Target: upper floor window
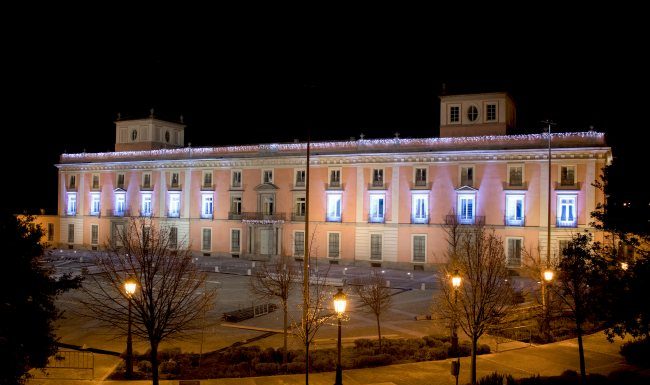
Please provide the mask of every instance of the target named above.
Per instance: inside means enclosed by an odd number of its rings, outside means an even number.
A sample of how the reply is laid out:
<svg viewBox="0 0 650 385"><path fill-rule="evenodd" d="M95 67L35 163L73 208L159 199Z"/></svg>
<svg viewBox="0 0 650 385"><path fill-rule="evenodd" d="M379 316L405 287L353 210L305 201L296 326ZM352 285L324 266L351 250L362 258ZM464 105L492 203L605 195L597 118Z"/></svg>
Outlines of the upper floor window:
<svg viewBox="0 0 650 385"><path fill-rule="evenodd" d="M341 194L327 194L327 221L341 221Z"/></svg>
<svg viewBox="0 0 650 385"><path fill-rule="evenodd" d="M412 223L428 223L428 205L429 195L426 193L421 193L419 194L412 194Z"/></svg>
<svg viewBox="0 0 650 385"><path fill-rule="evenodd" d="M513 226L523 226L524 222L524 195L514 194L506 194L506 225Z"/></svg>
<svg viewBox="0 0 650 385"><path fill-rule="evenodd" d="M563 194L558 194L557 199L557 227L577 227L577 216L576 203L577 195Z"/></svg>
<svg viewBox="0 0 650 385"><path fill-rule="evenodd" d="M329 183L330 187L340 187L341 179L341 170L339 169L330 169L329 178Z"/></svg>
<svg viewBox="0 0 650 385"><path fill-rule="evenodd" d="M466 224L473 224L475 216L475 198L476 198L474 193L459 193L458 196L457 208L458 222Z"/></svg>
<svg viewBox="0 0 650 385"><path fill-rule="evenodd" d="M369 222L384 222L385 204L385 194L370 194L370 205Z"/></svg>
<svg viewBox="0 0 650 385"><path fill-rule="evenodd" d="M563 257L565 256L565 252L569 245L570 241L571 240L558 240L558 255L559 257Z"/></svg>
<svg viewBox="0 0 650 385"><path fill-rule="evenodd" d="M179 186L179 173L177 172L172 172L171 175L170 187L174 188L178 188Z"/></svg>
<svg viewBox="0 0 650 385"><path fill-rule="evenodd" d="M202 194L201 211L201 217L204 218L212 218L213 212L213 200L214 198L212 193L204 193Z"/></svg>
<svg viewBox="0 0 650 385"><path fill-rule="evenodd" d="M122 192L123 193L115 193L115 208L114 206L116 216L122 216L125 214L126 208L126 194Z"/></svg>
<svg viewBox="0 0 650 385"><path fill-rule="evenodd" d="M240 215L242 211L242 197L240 196L231 196L231 204L230 211L231 213L236 215Z"/></svg>
<svg viewBox="0 0 650 385"><path fill-rule="evenodd" d="M71 175L69 176L68 189L76 189L76 175Z"/></svg>
<svg viewBox="0 0 650 385"><path fill-rule="evenodd" d="M486 106L486 121L491 122L496 121L497 119L497 104L495 103L487 103Z"/></svg>
<svg viewBox="0 0 650 385"><path fill-rule="evenodd" d="M507 247L506 254L506 265L509 267L521 267L521 261L523 242L523 238L519 237L508 237L506 240Z"/></svg>
<svg viewBox="0 0 650 385"><path fill-rule="evenodd" d="M372 186L375 187L382 187L384 183L384 170L382 169L373 169L372 174Z"/></svg>
<svg viewBox="0 0 650 385"><path fill-rule="evenodd" d="M213 176L211 171L205 171L203 174L203 187L210 188L212 187L213 183Z"/></svg>
<svg viewBox="0 0 650 385"><path fill-rule="evenodd" d="M169 197L168 214L169 217L179 217L180 215L180 193L176 192L174 193L169 193Z"/></svg>
<svg viewBox="0 0 650 385"><path fill-rule="evenodd" d="M238 170L234 171L232 171L232 179L231 184L232 182L232 187L241 187L242 183L242 172Z"/></svg>
<svg viewBox="0 0 650 385"><path fill-rule="evenodd" d="M143 173L142 180L142 187L145 188L151 188L151 173Z"/></svg>
<svg viewBox="0 0 650 385"><path fill-rule="evenodd" d="M92 189L96 190L100 188L100 183L99 174L93 174L92 176L91 189Z"/></svg>
<svg viewBox="0 0 650 385"><path fill-rule="evenodd" d="M305 216L306 210L306 198L304 197L297 197L295 201L295 215L299 217L301 217Z"/></svg>
<svg viewBox="0 0 650 385"><path fill-rule="evenodd" d="M134 129L133 131L132 129L131 135L131 139L132 141L136 141L138 136L138 131Z"/></svg>
<svg viewBox="0 0 650 385"><path fill-rule="evenodd" d="M76 193L68 193L67 196L67 207L66 214L69 215L76 215L77 203L77 198Z"/></svg>
<svg viewBox="0 0 650 385"><path fill-rule="evenodd" d="M267 215L271 215L274 214L274 197L269 195L267 195L262 197L262 208L263 214Z"/></svg>
<svg viewBox="0 0 650 385"><path fill-rule="evenodd" d="M472 106L469 107L467 111L467 117L470 122L474 122L478 119L479 113L478 109L477 107L472 105Z"/></svg>
<svg viewBox="0 0 650 385"><path fill-rule="evenodd" d="M119 173L118 175L117 173L117 186L115 187L119 188L124 189L125 183L125 176L123 173Z"/></svg>
<svg viewBox="0 0 650 385"><path fill-rule="evenodd" d="M99 215L100 213L100 193L91 193L90 198L91 196L90 215Z"/></svg>
<svg viewBox="0 0 650 385"><path fill-rule="evenodd" d="M150 193L142 193L141 196L141 216L151 216L152 212L152 194Z"/></svg>
<svg viewBox="0 0 650 385"><path fill-rule="evenodd" d="M423 167L421 168L415 168L415 185L418 186L426 186L427 182L427 169Z"/></svg>
<svg viewBox="0 0 650 385"><path fill-rule="evenodd" d="M523 165L517 164L508 164L508 185L514 187L518 187L523 186Z"/></svg>
<svg viewBox="0 0 650 385"><path fill-rule="evenodd" d="M459 123L460 121L460 106L450 106L449 111L449 123Z"/></svg>
<svg viewBox="0 0 650 385"><path fill-rule="evenodd" d="M295 179L295 186L298 187L304 187L305 185L306 175L306 171L304 170L296 170Z"/></svg>
<svg viewBox="0 0 650 385"><path fill-rule="evenodd" d="M460 185L462 186L466 186L473 187L474 185L474 166L461 166L460 171Z"/></svg>
<svg viewBox="0 0 650 385"><path fill-rule="evenodd" d="M263 170L263 183L273 183L273 170Z"/></svg>
<svg viewBox="0 0 650 385"><path fill-rule="evenodd" d="M576 184L576 178L575 180L576 171L575 173L576 167L574 166L561 166L560 169L560 185L563 186L572 186Z"/></svg>

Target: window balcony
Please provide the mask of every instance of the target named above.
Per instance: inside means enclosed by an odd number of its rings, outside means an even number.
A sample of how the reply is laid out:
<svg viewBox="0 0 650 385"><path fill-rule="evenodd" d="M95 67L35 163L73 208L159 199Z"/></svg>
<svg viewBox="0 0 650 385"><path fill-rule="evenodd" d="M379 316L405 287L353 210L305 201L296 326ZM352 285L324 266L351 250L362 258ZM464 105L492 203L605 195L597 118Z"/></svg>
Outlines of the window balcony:
<svg viewBox="0 0 650 385"><path fill-rule="evenodd" d="M140 187L140 191L153 191L153 185L149 184L147 185L141 185Z"/></svg>
<svg viewBox="0 0 650 385"><path fill-rule="evenodd" d="M215 187L215 185L213 184L202 184L200 188L202 192L203 191L214 191Z"/></svg>
<svg viewBox="0 0 650 385"><path fill-rule="evenodd" d="M141 217L152 217L154 216L152 211L146 211L140 210L139 214L140 214Z"/></svg>
<svg viewBox="0 0 650 385"><path fill-rule="evenodd" d="M236 182L238 183L232 183L230 187L232 188L230 189L241 189L242 187L242 183L240 182Z"/></svg>
<svg viewBox="0 0 650 385"><path fill-rule="evenodd" d="M368 216L368 222L371 223L384 223L385 221L385 216L383 215L379 216L370 214Z"/></svg>
<svg viewBox="0 0 650 385"><path fill-rule="evenodd" d="M449 226L458 225L485 225L485 216L473 216L473 217L458 215L447 215L445 218L445 224Z"/></svg>
<svg viewBox="0 0 650 385"><path fill-rule="evenodd" d="M342 222L342 216L332 216L326 215L326 222Z"/></svg>
<svg viewBox="0 0 650 385"><path fill-rule="evenodd" d="M294 187L297 188L304 188L305 186L305 181L296 181Z"/></svg>
<svg viewBox="0 0 650 385"><path fill-rule="evenodd" d="M229 212L228 215L228 219L231 220L241 220L242 218L242 213L240 212Z"/></svg>
<svg viewBox="0 0 650 385"><path fill-rule="evenodd" d="M372 190L373 189L386 189L386 186L383 181L373 181L373 182L369 184L368 189Z"/></svg>
<svg viewBox="0 0 650 385"><path fill-rule="evenodd" d="M556 222L556 227L561 228L576 228L577 226L577 220L563 220L557 219Z"/></svg>
<svg viewBox="0 0 650 385"><path fill-rule="evenodd" d="M180 212L168 212L167 215L168 218L180 218Z"/></svg>
<svg viewBox="0 0 650 385"><path fill-rule="evenodd" d="M294 221L300 221L304 222L305 220L305 213L303 212L294 212L292 213L291 214L291 220Z"/></svg>
<svg viewBox="0 0 650 385"><path fill-rule="evenodd" d="M427 190L431 189L431 183L427 182L428 181L416 180L411 185L411 189L414 190Z"/></svg>
<svg viewBox="0 0 650 385"><path fill-rule="evenodd" d="M581 188L581 183L579 182L563 181L559 183L555 181L555 190L580 190Z"/></svg>
<svg viewBox="0 0 650 385"><path fill-rule="evenodd" d="M411 223L414 224L429 224L429 217L428 215L424 216L416 216L412 215L411 218Z"/></svg>
<svg viewBox="0 0 650 385"><path fill-rule="evenodd" d="M519 217L521 218L514 217L510 217L506 216L505 218L504 216L504 224L507 226L513 226L524 227L525 225L525 217Z"/></svg>
<svg viewBox="0 0 650 385"><path fill-rule="evenodd" d="M113 209L109 209L105 211L105 216L110 217L129 217L132 215L131 214L130 210L121 210Z"/></svg>
<svg viewBox="0 0 650 385"><path fill-rule="evenodd" d="M70 217L72 217L77 215L76 211L66 211L65 216Z"/></svg>
<svg viewBox="0 0 650 385"><path fill-rule="evenodd" d="M210 214L204 213L202 212L200 216L201 219L208 219L212 220L214 217L213 213L208 213Z"/></svg>
<svg viewBox="0 0 650 385"><path fill-rule="evenodd" d="M182 189L182 184L169 184L167 189L169 190L167 191L181 191Z"/></svg>
<svg viewBox="0 0 650 385"><path fill-rule="evenodd" d="M517 183L513 183L503 182L502 185L504 190L528 190L528 184L527 182Z"/></svg>
<svg viewBox="0 0 650 385"><path fill-rule="evenodd" d="M241 214L242 220L254 220L281 221L285 221L286 217L285 213L275 213L253 212L244 212Z"/></svg>

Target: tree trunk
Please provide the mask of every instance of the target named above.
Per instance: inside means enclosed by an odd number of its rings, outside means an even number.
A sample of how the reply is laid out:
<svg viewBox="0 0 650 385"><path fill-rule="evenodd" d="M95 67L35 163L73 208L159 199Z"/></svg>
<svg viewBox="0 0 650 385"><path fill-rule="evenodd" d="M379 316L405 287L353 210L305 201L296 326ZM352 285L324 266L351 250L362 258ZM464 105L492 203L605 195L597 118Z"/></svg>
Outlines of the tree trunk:
<svg viewBox="0 0 650 385"><path fill-rule="evenodd" d="M478 338L476 336L472 336L471 355L471 383L472 385L476 385L476 366L477 346L477 342Z"/></svg>
<svg viewBox="0 0 650 385"><path fill-rule="evenodd" d="M288 351L287 353L288 345L288 338L287 334L288 330L288 307L287 300L283 300L284 321L283 328L284 332L283 341L283 366L284 364L286 369L286 367L288 359Z"/></svg>
<svg viewBox="0 0 650 385"><path fill-rule="evenodd" d="M158 343L151 342L150 345L151 350L150 354L150 358L152 370L152 385L157 385L159 384L159 380L158 367L159 366L157 354L158 352Z"/></svg>
<svg viewBox="0 0 650 385"><path fill-rule="evenodd" d="M380 351L381 351L382 345L381 335L380 324L379 315L376 315L377 327L378 334L379 346Z"/></svg>
<svg viewBox="0 0 650 385"><path fill-rule="evenodd" d="M578 344L579 352L580 365L581 381L584 384L586 380L586 372L584 352L582 336L583 332L581 326L581 322L577 321L576 324L576 328Z"/></svg>

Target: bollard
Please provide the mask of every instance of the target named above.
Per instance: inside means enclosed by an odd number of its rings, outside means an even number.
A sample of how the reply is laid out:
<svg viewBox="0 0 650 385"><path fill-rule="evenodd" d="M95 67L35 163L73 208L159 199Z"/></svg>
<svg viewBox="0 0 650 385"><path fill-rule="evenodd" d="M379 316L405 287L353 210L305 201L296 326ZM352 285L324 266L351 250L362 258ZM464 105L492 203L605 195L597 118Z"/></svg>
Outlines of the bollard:
<svg viewBox="0 0 650 385"><path fill-rule="evenodd" d="M251 274L251 269L247 269L247 275L250 276Z"/></svg>
<svg viewBox="0 0 650 385"><path fill-rule="evenodd" d="M346 275L347 267L343 269L343 273L341 274Z"/></svg>
<svg viewBox="0 0 650 385"><path fill-rule="evenodd" d="M219 271L219 266L215 266L214 269L214 271L218 273Z"/></svg>
<svg viewBox="0 0 650 385"><path fill-rule="evenodd" d="M425 286L426 287L425 283L421 283L421 290L425 290Z"/></svg>
<svg viewBox="0 0 650 385"><path fill-rule="evenodd" d="M256 263L254 262L256 261L252 261L252 268L255 268Z"/></svg>
<svg viewBox="0 0 650 385"><path fill-rule="evenodd" d="M388 280L386 280L386 287L390 287L390 281Z"/></svg>

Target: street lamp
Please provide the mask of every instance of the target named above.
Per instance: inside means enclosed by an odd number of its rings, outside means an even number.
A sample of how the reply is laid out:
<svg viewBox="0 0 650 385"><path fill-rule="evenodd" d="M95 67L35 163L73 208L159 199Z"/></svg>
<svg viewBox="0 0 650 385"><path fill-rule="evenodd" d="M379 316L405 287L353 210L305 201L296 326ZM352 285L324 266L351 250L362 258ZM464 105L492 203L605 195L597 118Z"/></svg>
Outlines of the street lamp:
<svg viewBox="0 0 650 385"><path fill-rule="evenodd" d="M462 282L462 279L459 273L458 269L456 269L453 274L451 278L452 286L454 290L454 315L452 329L452 351L455 351L457 356L457 361L454 363L452 360L452 373L456 379L456 385L458 384L458 380L460 367L460 363L457 330L457 324L458 310L457 308L458 292Z"/></svg>
<svg viewBox="0 0 650 385"><path fill-rule="evenodd" d="M342 385L342 378L341 355L341 322L343 314L345 311L347 303L347 297L345 293L343 293L342 288L338 288L338 292L333 296L334 308L337 314L338 324L338 343L337 341L338 354L336 370L335 385Z"/></svg>
<svg viewBox="0 0 650 385"><path fill-rule="evenodd" d="M137 288L137 283L132 279L128 279L124 284L124 288L128 301L128 317L127 336L126 365L126 378L128 379L132 378L133 372L132 344L131 328L132 322L132 297L135 292Z"/></svg>
<svg viewBox="0 0 650 385"><path fill-rule="evenodd" d="M542 300L543 322L543 331L547 340L550 339L549 331L550 327L549 323L548 304L548 294L546 289L546 285L552 281L554 277L554 272L548 268L547 270L543 271L542 276Z"/></svg>

